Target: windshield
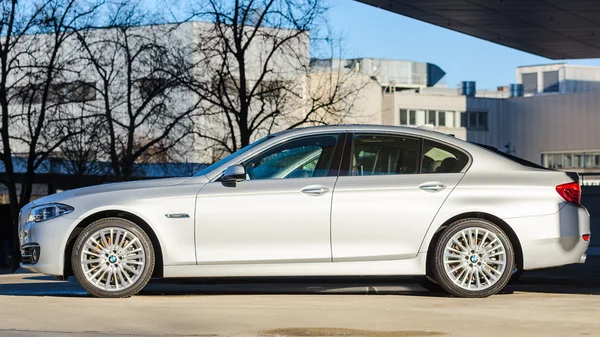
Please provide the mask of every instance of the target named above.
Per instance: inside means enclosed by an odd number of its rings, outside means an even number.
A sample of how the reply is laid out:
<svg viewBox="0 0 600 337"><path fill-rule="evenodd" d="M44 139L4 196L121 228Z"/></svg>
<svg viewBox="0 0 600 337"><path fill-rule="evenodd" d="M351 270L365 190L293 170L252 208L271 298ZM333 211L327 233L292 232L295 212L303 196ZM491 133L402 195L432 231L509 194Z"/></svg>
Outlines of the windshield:
<svg viewBox="0 0 600 337"><path fill-rule="evenodd" d="M195 176L200 176L205 175L227 162L236 158L240 156L265 141L274 137L270 135L252 143L241 149L212 164L195 174Z"/></svg>

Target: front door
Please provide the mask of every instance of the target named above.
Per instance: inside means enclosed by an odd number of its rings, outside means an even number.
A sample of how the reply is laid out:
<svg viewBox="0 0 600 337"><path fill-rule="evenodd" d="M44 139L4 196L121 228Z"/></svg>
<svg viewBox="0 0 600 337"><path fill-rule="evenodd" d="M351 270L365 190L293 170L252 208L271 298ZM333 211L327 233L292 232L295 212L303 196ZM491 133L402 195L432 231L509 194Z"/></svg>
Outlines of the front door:
<svg viewBox="0 0 600 337"><path fill-rule="evenodd" d="M464 174L460 172L466 165L469 159L466 154L448 146L430 141L398 135L372 134L354 134L345 176L340 176L335 188L332 207L332 247L333 261L390 260L414 258L431 223L439 209Z"/></svg>
<svg viewBox="0 0 600 337"><path fill-rule="evenodd" d="M304 262L331 262L330 228L331 200L337 177L340 155L334 155L340 134L329 134L315 136L304 136L279 143L243 162L247 175L247 180L233 184L226 184L219 181L210 182L198 193L196 204L196 248L198 264L277 263Z"/></svg>

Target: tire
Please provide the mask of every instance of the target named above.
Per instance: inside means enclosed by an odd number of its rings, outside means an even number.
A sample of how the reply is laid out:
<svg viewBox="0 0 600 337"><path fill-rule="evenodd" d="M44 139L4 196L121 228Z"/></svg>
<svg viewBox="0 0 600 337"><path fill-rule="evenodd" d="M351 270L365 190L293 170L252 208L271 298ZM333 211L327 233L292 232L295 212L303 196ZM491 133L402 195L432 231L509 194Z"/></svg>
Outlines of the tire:
<svg viewBox="0 0 600 337"><path fill-rule="evenodd" d="M516 267L516 265L514 269L514 270L508 283L508 284L512 284L516 282L521 277L524 272L524 270Z"/></svg>
<svg viewBox="0 0 600 337"><path fill-rule="evenodd" d="M453 296L468 298L481 298L496 294L504 288L511 278L514 262L514 251L510 240L500 227L484 219L470 218L456 221L443 232L436 243L432 263L432 269L434 278L441 287Z"/></svg>
<svg viewBox="0 0 600 337"><path fill-rule="evenodd" d="M418 284L422 287L429 291L438 293L441 292L445 292L445 290L438 284L432 279L428 276L418 277Z"/></svg>
<svg viewBox="0 0 600 337"><path fill-rule="evenodd" d="M138 293L148 282L152 275L155 263L155 254L151 241L146 233L137 224L125 219L112 217L98 220L86 227L77 238L72 251L71 262L75 277L81 286L94 297L113 298L126 298ZM117 244L112 244L113 240Z"/></svg>

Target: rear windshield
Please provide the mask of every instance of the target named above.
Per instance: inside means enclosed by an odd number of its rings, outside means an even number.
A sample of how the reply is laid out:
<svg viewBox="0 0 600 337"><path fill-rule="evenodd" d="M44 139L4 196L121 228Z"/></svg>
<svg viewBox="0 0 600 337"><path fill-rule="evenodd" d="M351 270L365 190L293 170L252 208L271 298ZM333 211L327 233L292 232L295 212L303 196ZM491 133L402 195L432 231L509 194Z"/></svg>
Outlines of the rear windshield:
<svg viewBox="0 0 600 337"><path fill-rule="evenodd" d="M512 161L522 165L528 167L539 169L543 169L548 170L555 171L555 170L545 167L535 163L529 161L513 155L503 152L496 148L491 146L478 143L470 142L471 143L484 148L497 154Z"/></svg>

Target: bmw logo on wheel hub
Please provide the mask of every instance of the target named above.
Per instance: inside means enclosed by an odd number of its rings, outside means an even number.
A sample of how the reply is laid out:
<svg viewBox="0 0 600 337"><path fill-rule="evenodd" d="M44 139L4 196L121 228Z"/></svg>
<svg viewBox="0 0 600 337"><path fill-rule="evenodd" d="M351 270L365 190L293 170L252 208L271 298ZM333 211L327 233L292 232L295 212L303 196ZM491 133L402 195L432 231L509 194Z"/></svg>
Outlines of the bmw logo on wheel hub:
<svg viewBox="0 0 600 337"><path fill-rule="evenodd" d="M476 263L478 262L478 258L477 255L472 255L470 259L472 263Z"/></svg>
<svg viewBox="0 0 600 337"><path fill-rule="evenodd" d="M116 256L112 255L109 257L109 262L114 263L116 263L117 259Z"/></svg>

